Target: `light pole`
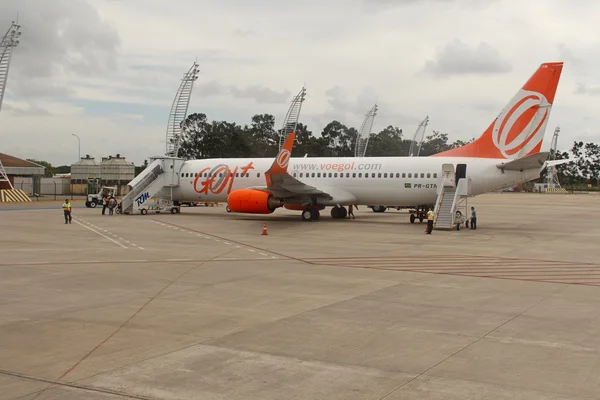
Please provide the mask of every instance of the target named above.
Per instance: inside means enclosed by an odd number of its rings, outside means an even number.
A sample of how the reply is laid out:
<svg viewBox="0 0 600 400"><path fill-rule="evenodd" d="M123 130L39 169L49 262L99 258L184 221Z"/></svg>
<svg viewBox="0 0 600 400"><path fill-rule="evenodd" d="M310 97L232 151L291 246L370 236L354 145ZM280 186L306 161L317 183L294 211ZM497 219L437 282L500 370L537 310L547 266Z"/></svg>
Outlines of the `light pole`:
<svg viewBox="0 0 600 400"><path fill-rule="evenodd" d="M78 161L81 160L80 151L80 139L78 135L74 134L71 135L77 137L78 141Z"/></svg>

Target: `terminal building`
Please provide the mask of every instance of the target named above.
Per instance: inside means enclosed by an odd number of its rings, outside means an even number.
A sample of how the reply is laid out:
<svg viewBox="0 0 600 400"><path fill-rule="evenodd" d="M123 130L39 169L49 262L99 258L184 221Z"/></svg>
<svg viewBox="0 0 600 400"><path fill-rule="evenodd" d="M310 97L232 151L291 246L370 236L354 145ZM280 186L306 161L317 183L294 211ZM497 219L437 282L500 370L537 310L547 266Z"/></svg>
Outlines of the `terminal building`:
<svg viewBox="0 0 600 400"><path fill-rule="evenodd" d="M0 202L15 202L30 201L28 191L33 195L34 193L39 194L41 189L41 180L45 172L45 167L36 163L18 158L4 153L0 153ZM31 183L27 189L21 186L19 180L23 178L27 179ZM2 172L6 174L7 180L3 179Z"/></svg>

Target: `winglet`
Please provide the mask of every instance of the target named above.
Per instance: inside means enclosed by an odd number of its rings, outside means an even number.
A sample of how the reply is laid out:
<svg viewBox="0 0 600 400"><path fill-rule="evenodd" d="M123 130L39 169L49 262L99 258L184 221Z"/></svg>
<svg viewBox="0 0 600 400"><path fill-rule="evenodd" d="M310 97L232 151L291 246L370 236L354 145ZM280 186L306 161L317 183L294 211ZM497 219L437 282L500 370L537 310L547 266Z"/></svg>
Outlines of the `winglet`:
<svg viewBox="0 0 600 400"><path fill-rule="evenodd" d="M296 134L295 132L291 132L285 142L269 170L264 174L268 175L283 174L287 173L287 170L291 156L292 149L294 144Z"/></svg>

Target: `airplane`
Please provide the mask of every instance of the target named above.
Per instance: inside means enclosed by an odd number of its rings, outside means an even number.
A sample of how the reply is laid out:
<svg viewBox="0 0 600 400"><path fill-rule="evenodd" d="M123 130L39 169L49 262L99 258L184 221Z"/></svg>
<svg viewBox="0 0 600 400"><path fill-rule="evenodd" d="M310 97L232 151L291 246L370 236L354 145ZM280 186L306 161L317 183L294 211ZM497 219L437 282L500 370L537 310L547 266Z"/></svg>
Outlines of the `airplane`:
<svg viewBox="0 0 600 400"><path fill-rule="evenodd" d="M330 206L332 219L346 218L347 212L345 206L354 205L384 204L392 206L403 206L435 204L444 178L455 179L465 178L471 181L470 195L478 195L537 179L546 167L560 164L569 160L547 161L549 153L540 151L564 62L551 62L542 64L477 140L464 146L426 157L328 157L291 157L296 132L291 132L275 159L267 158L207 159L186 161L179 172L181 181L180 186L173 189L173 199L179 201L226 202L229 212L252 214L269 214L280 208L301 211L302 221L318 220L322 210Z"/></svg>

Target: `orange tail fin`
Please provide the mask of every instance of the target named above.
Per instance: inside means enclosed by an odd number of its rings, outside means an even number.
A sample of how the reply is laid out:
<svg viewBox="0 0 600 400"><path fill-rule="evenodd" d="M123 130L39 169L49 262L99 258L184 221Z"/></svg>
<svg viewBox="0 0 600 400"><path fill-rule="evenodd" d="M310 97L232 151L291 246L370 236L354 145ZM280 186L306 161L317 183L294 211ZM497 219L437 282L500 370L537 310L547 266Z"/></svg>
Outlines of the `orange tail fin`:
<svg viewBox="0 0 600 400"><path fill-rule="evenodd" d="M465 146L440 153L434 156L457 157L471 157L508 159L519 158L540 152L546 127L563 67L563 62L543 63L527 82L517 93L479 139Z"/></svg>

